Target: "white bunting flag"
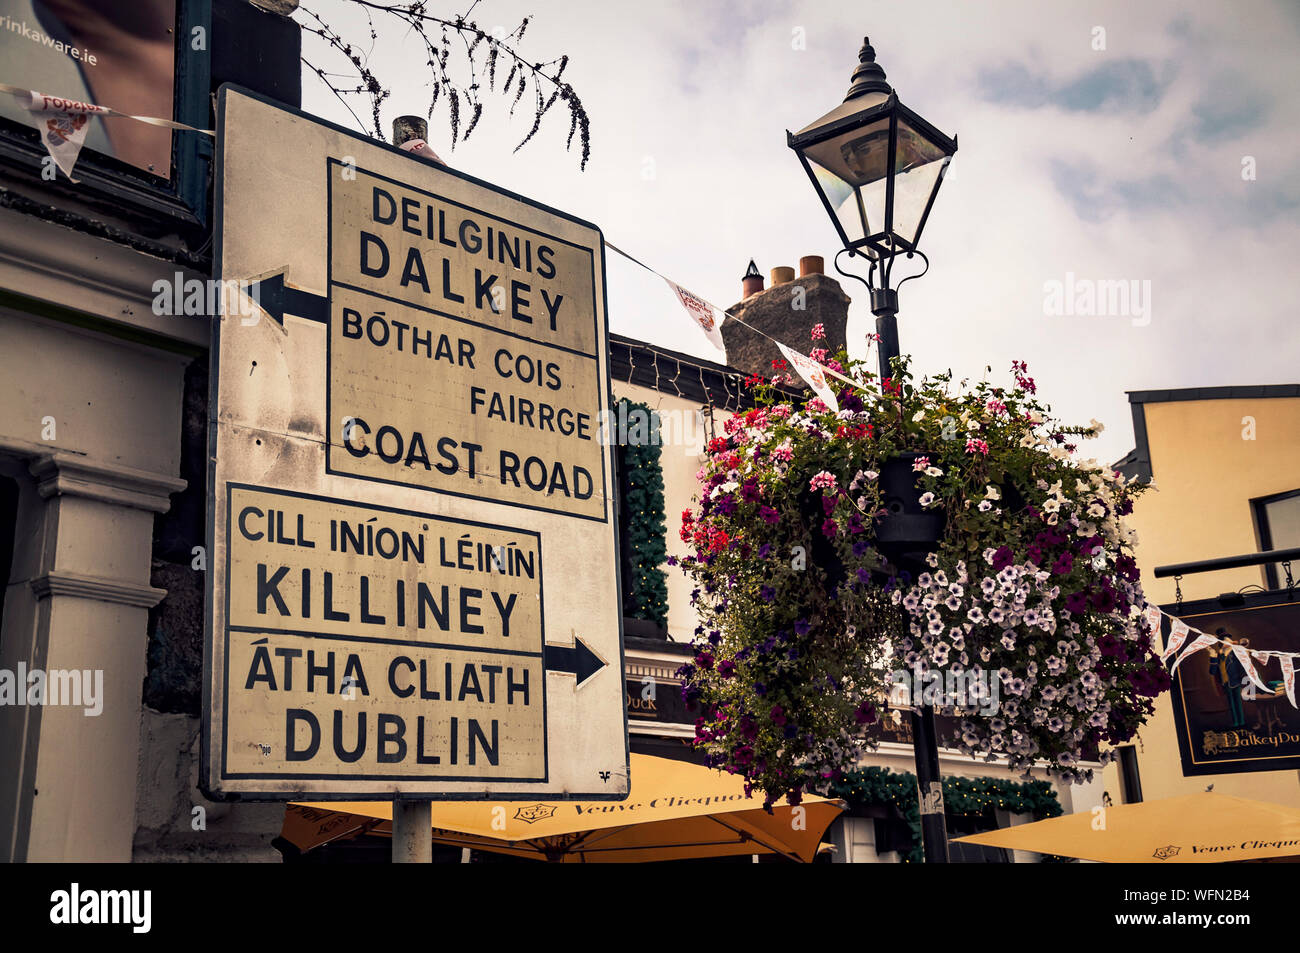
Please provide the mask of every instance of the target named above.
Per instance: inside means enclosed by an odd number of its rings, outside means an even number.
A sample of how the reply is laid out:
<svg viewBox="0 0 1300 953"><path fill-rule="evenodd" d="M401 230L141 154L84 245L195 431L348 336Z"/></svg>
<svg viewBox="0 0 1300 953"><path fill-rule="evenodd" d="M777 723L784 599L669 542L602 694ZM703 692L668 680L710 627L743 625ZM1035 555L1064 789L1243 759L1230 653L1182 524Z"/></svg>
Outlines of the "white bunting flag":
<svg viewBox="0 0 1300 953"><path fill-rule="evenodd" d="M1242 645L1232 644L1230 648L1240 664L1249 680L1255 683L1259 688L1272 695L1272 690L1260 679L1252 662L1248 651Z"/></svg>
<svg viewBox="0 0 1300 953"><path fill-rule="evenodd" d="M1145 611L1145 618L1147 625L1148 631L1153 641L1160 635L1160 631L1162 616L1161 611L1157 607L1149 605Z"/></svg>
<svg viewBox="0 0 1300 953"><path fill-rule="evenodd" d="M839 408L837 399L826 378L828 371L822 365L778 342L778 347L785 357L814 391L819 398L833 411L838 412Z"/></svg>
<svg viewBox="0 0 1300 953"><path fill-rule="evenodd" d="M407 140L398 147L403 151L406 151L432 160L440 164L445 165L445 163L427 143L425 140L416 138Z"/></svg>
<svg viewBox="0 0 1300 953"><path fill-rule="evenodd" d="M1295 689L1296 685L1296 679L1294 663L1296 658L1292 655L1280 655L1279 659L1282 671L1284 685L1288 700L1293 706L1298 708Z"/></svg>
<svg viewBox="0 0 1300 953"><path fill-rule="evenodd" d="M72 173L88 132L92 116L125 118L150 125L214 136L214 130L200 129L168 119L127 114L108 107L48 95L0 82L0 92L14 96L16 100L29 114L55 164L75 183Z"/></svg>
<svg viewBox="0 0 1300 953"><path fill-rule="evenodd" d="M1216 644L1220 641L1214 636L1201 633L1196 638L1179 657L1175 662L1171 670L1171 675L1176 673L1178 666L1186 659L1200 650L1212 644Z"/></svg>
<svg viewBox="0 0 1300 953"><path fill-rule="evenodd" d="M17 96L19 103L27 109L49 154L57 165L71 181L77 182L72 173L88 133L92 115L108 115L112 110L92 104L47 96L35 91L28 91Z"/></svg>
<svg viewBox="0 0 1300 953"><path fill-rule="evenodd" d="M673 290L682 305L691 317L704 332L712 345L720 351L726 351L721 334L721 322L717 309L704 300L669 279L665 280Z"/></svg>
<svg viewBox="0 0 1300 953"><path fill-rule="evenodd" d="M1169 658L1173 656L1183 644L1191 630L1185 623L1178 619L1171 617L1171 629L1169 639L1165 649L1161 656L1162 664L1167 663Z"/></svg>

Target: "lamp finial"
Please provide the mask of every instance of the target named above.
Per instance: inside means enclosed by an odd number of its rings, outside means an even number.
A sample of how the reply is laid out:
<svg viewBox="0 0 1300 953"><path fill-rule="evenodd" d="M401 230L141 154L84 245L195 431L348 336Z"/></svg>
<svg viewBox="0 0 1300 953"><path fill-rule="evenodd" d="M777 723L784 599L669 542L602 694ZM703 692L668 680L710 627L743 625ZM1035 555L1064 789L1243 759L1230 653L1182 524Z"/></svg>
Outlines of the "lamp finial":
<svg viewBox="0 0 1300 953"><path fill-rule="evenodd" d="M847 101L870 92L891 93L891 88L886 81L885 71L875 60L875 52L868 37L864 37L863 44L859 52L859 63L852 76L852 82L844 101Z"/></svg>

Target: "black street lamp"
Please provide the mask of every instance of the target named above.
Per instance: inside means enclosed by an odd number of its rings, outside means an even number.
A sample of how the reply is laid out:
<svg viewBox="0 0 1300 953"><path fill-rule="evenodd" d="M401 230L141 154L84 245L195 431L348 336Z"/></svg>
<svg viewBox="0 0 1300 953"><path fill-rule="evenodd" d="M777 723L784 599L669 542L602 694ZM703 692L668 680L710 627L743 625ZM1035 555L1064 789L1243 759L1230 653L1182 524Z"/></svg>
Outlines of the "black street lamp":
<svg viewBox="0 0 1300 953"><path fill-rule="evenodd" d="M947 167L957 148L957 137L949 138L900 102L887 81L868 39L864 39L850 89L843 103L799 132L786 134L789 147L796 152L845 246L835 259L837 271L867 284L876 320L881 381L893 375L892 360L900 355L896 317L898 308L897 286L891 286L893 264L899 255L920 257L929 268L928 258L916 247ZM911 717L925 862L949 862L933 706L913 704ZM918 527L903 524L907 518L905 503L897 503L892 526L908 538L905 549L937 548L938 536L926 541L915 538ZM839 254L866 256L870 264L867 280L839 268ZM909 466L905 490L915 491ZM902 557L894 561L901 566L914 560Z"/></svg>
<svg viewBox="0 0 1300 953"><path fill-rule="evenodd" d="M891 287L892 269L898 255L927 258L916 248L947 166L957 148L957 137L949 138L902 103L887 81L866 38L844 102L795 134L787 131L788 146L796 152L836 229L847 254L864 256L871 262L867 283L876 317L882 379L891 376L891 359L899 355L896 321L898 289Z"/></svg>

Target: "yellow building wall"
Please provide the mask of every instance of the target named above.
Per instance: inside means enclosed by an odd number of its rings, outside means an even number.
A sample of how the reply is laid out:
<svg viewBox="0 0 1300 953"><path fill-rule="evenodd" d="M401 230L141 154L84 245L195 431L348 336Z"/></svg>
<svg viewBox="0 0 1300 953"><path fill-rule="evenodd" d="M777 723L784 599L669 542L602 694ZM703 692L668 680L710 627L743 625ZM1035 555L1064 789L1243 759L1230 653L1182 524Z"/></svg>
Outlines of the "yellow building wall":
<svg viewBox="0 0 1300 953"><path fill-rule="evenodd" d="M1156 566L1250 553L1259 549L1250 499L1300 488L1300 397L1178 401L1144 404L1154 487L1140 498L1130 519L1140 538L1136 552L1148 601L1164 606L1175 601L1175 580L1153 578ZM1138 763L1144 801L1198 792L1213 784L1215 792L1300 807L1300 770L1183 777L1169 694L1159 697L1154 716L1139 734ZM1253 584L1266 586L1262 566L1185 576L1180 583L1184 601L1209 598ZM1104 772L1105 788L1119 802L1118 766L1111 764Z"/></svg>

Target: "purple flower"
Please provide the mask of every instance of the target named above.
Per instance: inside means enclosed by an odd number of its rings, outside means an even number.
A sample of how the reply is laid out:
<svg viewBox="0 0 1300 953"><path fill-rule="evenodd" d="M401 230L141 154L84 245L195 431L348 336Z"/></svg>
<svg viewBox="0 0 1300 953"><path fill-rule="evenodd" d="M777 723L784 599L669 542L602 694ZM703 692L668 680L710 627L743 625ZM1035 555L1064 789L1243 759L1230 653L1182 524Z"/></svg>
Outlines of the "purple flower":
<svg viewBox="0 0 1300 953"><path fill-rule="evenodd" d="M735 666L733 662L729 660L724 660L718 664L717 671L720 676L725 679L730 679L735 672Z"/></svg>
<svg viewBox="0 0 1300 953"><path fill-rule="evenodd" d="M1069 551L1061 552L1061 554L1052 567L1052 572L1057 574L1064 575L1070 573L1073 567L1073 556Z"/></svg>
<svg viewBox="0 0 1300 953"><path fill-rule="evenodd" d="M766 602L771 602L775 596L776 592L774 588L769 586L763 585L760 590L760 597Z"/></svg>
<svg viewBox="0 0 1300 953"><path fill-rule="evenodd" d="M771 553L773 548L770 543L764 543L760 548L758 552L758 559L767 559Z"/></svg>
<svg viewBox="0 0 1300 953"><path fill-rule="evenodd" d="M774 525L778 523L780 519L778 511L772 507L767 505L760 506L760 515L763 520L768 523ZM764 548L770 548L766 543Z"/></svg>
<svg viewBox="0 0 1300 953"><path fill-rule="evenodd" d="M1065 603L1067 610L1074 614L1078 614L1084 612L1087 607L1087 591L1081 591L1069 594Z"/></svg>
<svg viewBox="0 0 1300 953"><path fill-rule="evenodd" d="M993 556L991 565L994 571L1000 571L1013 563L1014 559L1014 555L1012 551L1009 547L1004 545L996 550Z"/></svg>
<svg viewBox="0 0 1300 953"><path fill-rule="evenodd" d="M785 725L787 721L784 715L783 709L781 705L776 705L771 708L770 717L773 724L779 726Z"/></svg>
<svg viewBox="0 0 1300 953"><path fill-rule="evenodd" d="M858 724L869 724L875 721L876 717L876 710L869 702L863 701L857 708L854 713L855 722Z"/></svg>
<svg viewBox="0 0 1300 953"><path fill-rule="evenodd" d="M795 622L795 631L797 635L802 636L807 635L811 628L810 623L804 619L801 618Z"/></svg>
<svg viewBox="0 0 1300 953"><path fill-rule="evenodd" d="M860 540L854 542L852 548L853 555L856 557L861 557L866 553L870 545L864 541Z"/></svg>
<svg viewBox="0 0 1300 953"><path fill-rule="evenodd" d="M829 537L833 537L836 535L838 528L834 519L827 518L822 526L822 531L825 536Z"/></svg>

